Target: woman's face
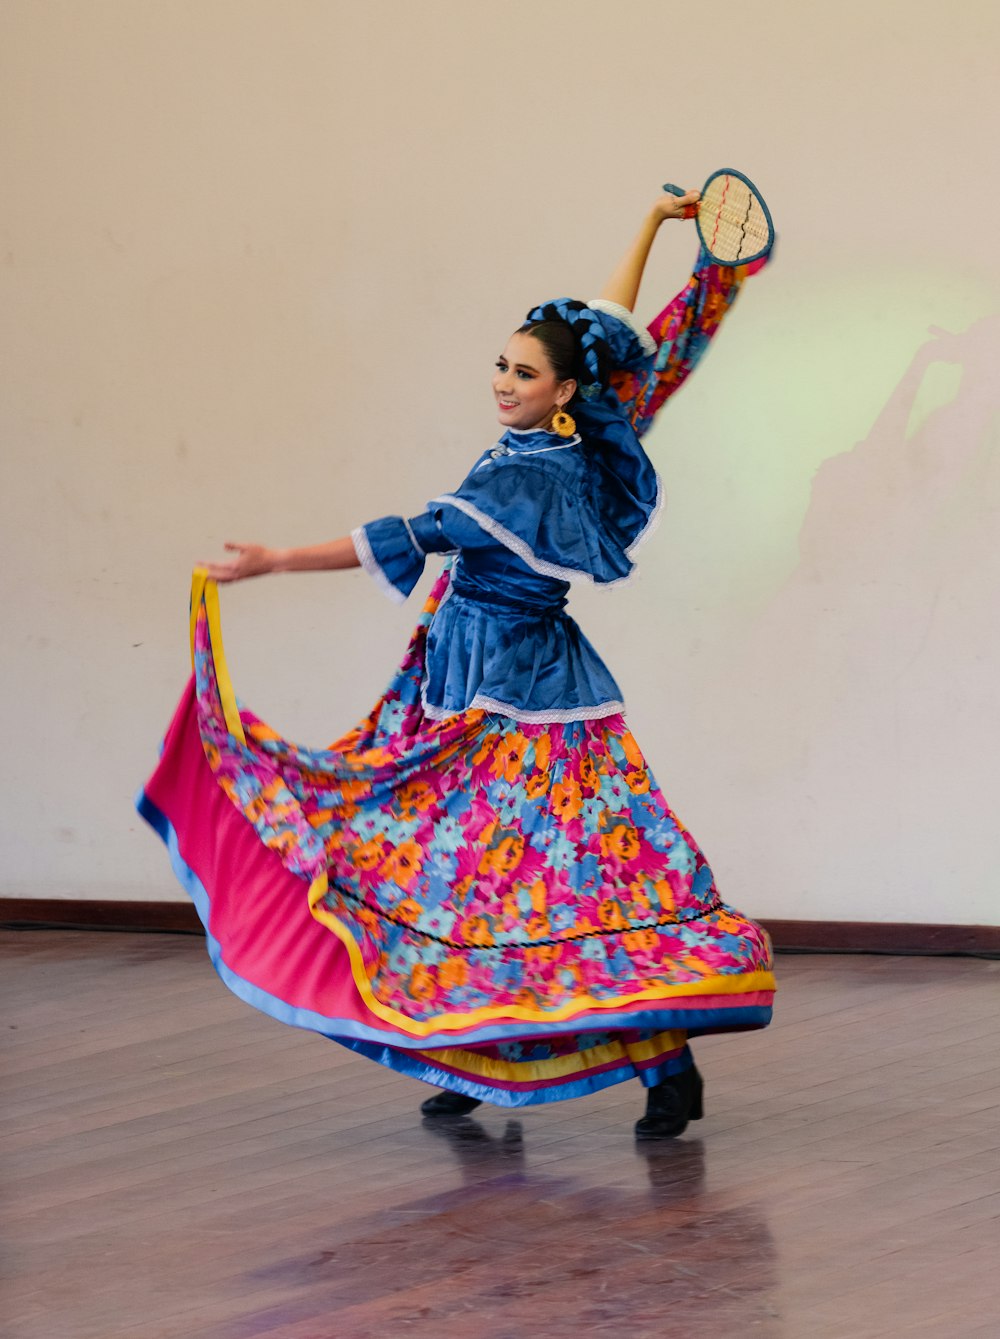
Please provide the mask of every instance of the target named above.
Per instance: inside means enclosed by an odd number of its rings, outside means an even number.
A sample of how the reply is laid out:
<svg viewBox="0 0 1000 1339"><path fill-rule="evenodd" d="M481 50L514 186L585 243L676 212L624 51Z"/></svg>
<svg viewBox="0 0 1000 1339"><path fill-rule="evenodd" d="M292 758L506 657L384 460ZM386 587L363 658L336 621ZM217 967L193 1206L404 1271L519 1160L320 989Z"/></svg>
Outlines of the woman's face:
<svg viewBox="0 0 1000 1339"><path fill-rule="evenodd" d="M499 422L506 428L525 430L548 426L554 412L564 407L576 389L576 381L559 381L540 342L531 334L516 331L508 341L503 353L497 361L492 385L497 404Z"/></svg>

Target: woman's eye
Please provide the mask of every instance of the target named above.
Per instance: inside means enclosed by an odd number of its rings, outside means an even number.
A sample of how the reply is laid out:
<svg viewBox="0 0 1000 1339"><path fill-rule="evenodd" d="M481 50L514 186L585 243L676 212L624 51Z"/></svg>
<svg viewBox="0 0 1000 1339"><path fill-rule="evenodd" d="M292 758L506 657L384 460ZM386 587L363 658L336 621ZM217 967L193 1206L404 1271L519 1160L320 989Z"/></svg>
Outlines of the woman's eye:
<svg viewBox="0 0 1000 1339"><path fill-rule="evenodd" d="M494 364L498 371L504 372L508 370L508 366L503 360L499 360Z"/></svg>
<svg viewBox="0 0 1000 1339"><path fill-rule="evenodd" d="M532 375L528 372L523 370L519 370L516 374L519 378L524 379L532 379Z"/></svg>

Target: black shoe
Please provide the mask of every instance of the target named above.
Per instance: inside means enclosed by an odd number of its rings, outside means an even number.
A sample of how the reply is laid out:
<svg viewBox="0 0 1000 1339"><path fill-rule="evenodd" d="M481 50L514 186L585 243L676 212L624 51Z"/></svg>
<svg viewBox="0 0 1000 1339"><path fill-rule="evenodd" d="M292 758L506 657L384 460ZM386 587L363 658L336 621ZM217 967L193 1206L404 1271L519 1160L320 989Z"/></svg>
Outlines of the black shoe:
<svg viewBox="0 0 1000 1339"><path fill-rule="evenodd" d="M664 1081L648 1090L646 1113L635 1125L636 1138L641 1140L671 1138L676 1137L683 1133L690 1120L702 1119L703 1113L703 1080L693 1064L690 1069Z"/></svg>
<svg viewBox="0 0 1000 1339"><path fill-rule="evenodd" d="M450 1091L443 1091L423 1101L420 1110L424 1116L460 1116L465 1115L481 1105L481 1101L462 1094Z"/></svg>

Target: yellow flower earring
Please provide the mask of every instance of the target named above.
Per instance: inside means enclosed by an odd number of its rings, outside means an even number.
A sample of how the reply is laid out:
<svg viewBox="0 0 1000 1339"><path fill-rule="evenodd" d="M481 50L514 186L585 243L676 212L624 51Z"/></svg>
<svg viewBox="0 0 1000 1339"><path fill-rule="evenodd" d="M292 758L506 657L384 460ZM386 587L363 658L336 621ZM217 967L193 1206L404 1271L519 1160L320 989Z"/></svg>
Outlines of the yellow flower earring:
<svg viewBox="0 0 1000 1339"><path fill-rule="evenodd" d="M576 428L576 422L569 413L562 409L557 409L553 415L549 429L564 439L574 435Z"/></svg>

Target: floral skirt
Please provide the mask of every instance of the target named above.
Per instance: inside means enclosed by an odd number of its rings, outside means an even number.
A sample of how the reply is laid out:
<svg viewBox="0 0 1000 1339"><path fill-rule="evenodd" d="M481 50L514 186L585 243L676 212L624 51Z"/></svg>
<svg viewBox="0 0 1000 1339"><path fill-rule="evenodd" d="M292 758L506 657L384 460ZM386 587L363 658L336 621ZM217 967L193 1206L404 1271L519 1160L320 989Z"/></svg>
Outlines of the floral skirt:
<svg viewBox="0 0 1000 1339"><path fill-rule="evenodd" d="M281 1021L316 1031L393 1069L500 1105L517 1106L580 1095L638 1075L649 1086L689 1065L688 1036L761 1027L769 1023L774 986L770 945L764 930L721 901L705 857L667 804L621 716L566 724L529 724L475 710L433 722L419 703L427 628L450 578L445 571L429 598L400 669L367 719L326 750L292 745L235 700L222 647L217 587L196 572L191 623L195 671L166 737L158 767L138 799L139 810L169 846L174 869L199 909L215 968L235 994Z"/></svg>

